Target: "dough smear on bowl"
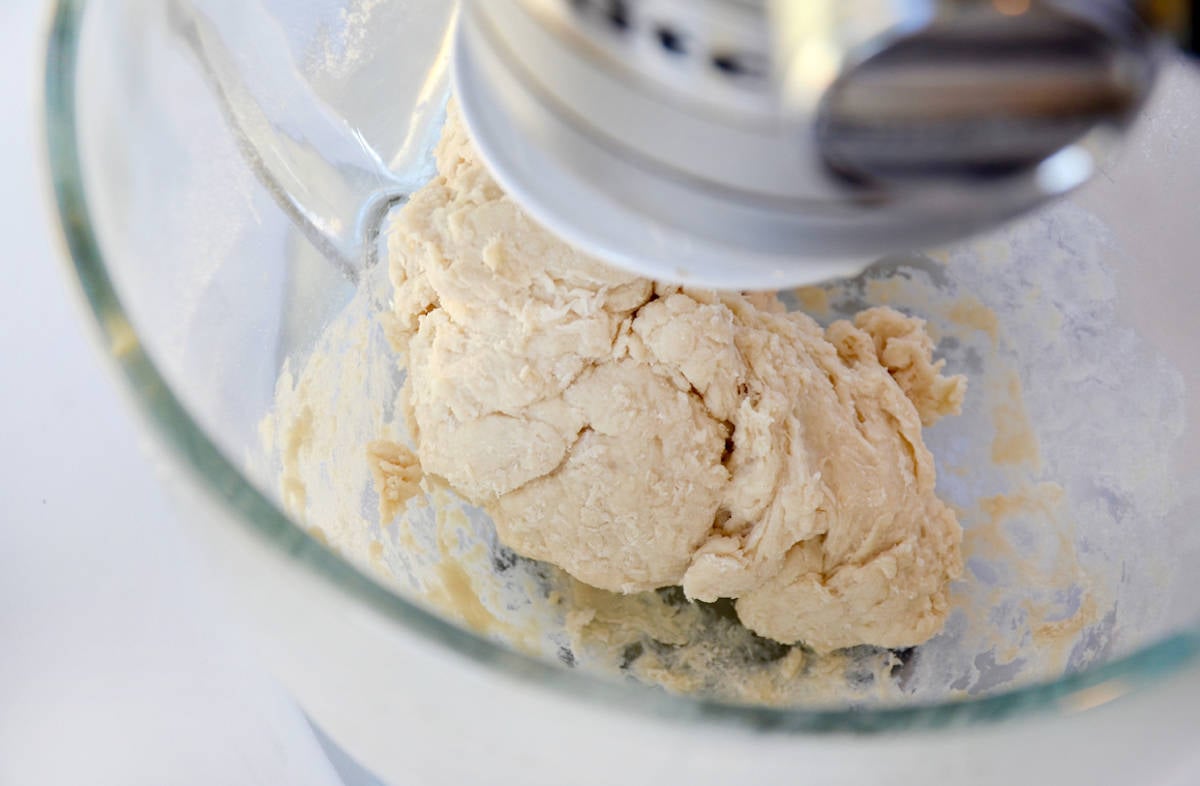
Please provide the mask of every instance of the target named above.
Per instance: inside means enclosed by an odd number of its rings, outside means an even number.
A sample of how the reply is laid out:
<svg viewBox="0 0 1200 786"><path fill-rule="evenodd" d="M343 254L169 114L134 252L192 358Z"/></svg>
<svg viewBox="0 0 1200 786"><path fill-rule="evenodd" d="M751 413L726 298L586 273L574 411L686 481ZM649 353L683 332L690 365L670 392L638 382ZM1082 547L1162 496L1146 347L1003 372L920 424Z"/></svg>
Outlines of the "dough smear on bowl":
<svg viewBox="0 0 1200 786"><path fill-rule="evenodd" d="M873 308L824 329L804 313L787 313L775 295L718 293L656 283L610 268L571 248L534 222L489 176L452 107L437 153L438 175L402 209L391 232L390 273L395 290L393 336L404 351L407 374L402 400L420 466L490 513L502 542L524 556L554 563L588 585L624 593L677 585L692 599L734 598L741 623L763 637L825 651L864 644L895 648L921 644L941 630L948 609L947 588L961 574L961 530L954 513L936 496L934 460L922 440L922 428L961 408L966 379L944 376L923 322L888 308Z"/></svg>

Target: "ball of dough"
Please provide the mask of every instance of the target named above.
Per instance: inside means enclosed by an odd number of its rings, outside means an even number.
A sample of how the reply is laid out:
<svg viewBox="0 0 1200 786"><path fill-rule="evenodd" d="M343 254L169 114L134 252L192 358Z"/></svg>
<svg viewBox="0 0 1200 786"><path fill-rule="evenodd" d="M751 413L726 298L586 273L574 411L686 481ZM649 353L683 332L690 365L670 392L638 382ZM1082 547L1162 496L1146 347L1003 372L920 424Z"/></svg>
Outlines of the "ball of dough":
<svg viewBox="0 0 1200 786"><path fill-rule="evenodd" d="M553 563L592 586L625 593L679 584L694 599L735 598L740 620L760 635L825 651L862 644L903 647L922 643L940 630L947 612L947 585L961 574L961 530L952 511L936 496L933 458L923 443L921 428L960 408L966 380L943 375L922 321L882 307L823 329L804 314L786 313L775 296L712 292L660 285L608 267L566 245L534 222L490 179L453 109L437 153L438 176L410 199L393 228L390 251L396 322L408 371L403 400L423 471L442 477L493 516L501 541L523 555Z"/></svg>

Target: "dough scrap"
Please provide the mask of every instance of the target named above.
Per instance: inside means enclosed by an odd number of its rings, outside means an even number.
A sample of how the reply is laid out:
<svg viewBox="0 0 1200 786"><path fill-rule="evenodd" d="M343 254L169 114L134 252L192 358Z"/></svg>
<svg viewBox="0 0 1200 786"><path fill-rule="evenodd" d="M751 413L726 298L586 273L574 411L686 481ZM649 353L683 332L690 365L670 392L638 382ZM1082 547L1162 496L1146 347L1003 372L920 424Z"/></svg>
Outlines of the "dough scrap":
<svg viewBox="0 0 1200 786"><path fill-rule="evenodd" d="M416 457L404 446L385 440L377 440L367 445L367 453L374 482L379 497L381 522L390 522L407 504L409 500L423 492L420 485L422 473Z"/></svg>
<svg viewBox="0 0 1200 786"><path fill-rule="evenodd" d="M522 555L554 563L589 585L624 594L679 584L692 599L735 598L740 621L761 636L826 651L863 644L902 648L922 643L940 631L948 610L947 587L961 572L961 529L953 512L935 494L936 471L920 429L961 408L967 380L944 376L922 321L888 308L873 308L823 329L804 313L787 313L774 295L722 293L658 284L604 265L573 249L534 222L499 188L473 150L453 107L437 151L438 175L400 211L390 236L390 272L395 291L392 330L404 346L408 374L402 398L422 471L441 477L493 517L501 541Z"/></svg>

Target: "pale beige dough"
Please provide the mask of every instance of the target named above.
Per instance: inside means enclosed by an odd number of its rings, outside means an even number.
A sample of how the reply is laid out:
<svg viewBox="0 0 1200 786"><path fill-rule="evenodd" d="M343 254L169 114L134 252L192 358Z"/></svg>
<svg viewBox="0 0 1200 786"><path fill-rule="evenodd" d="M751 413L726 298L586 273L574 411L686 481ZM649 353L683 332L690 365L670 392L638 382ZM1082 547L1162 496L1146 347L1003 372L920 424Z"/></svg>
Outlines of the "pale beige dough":
<svg viewBox="0 0 1200 786"><path fill-rule="evenodd" d="M692 599L734 598L741 622L762 636L825 651L862 644L901 648L921 643L940 631L948 609L947 587L961 572L961 531L953 512L935 495L935 467L920 430L961 406L966 384L962 377L944 377L922 321L882 307L823 329L804 313L786 313L774 296L717 293L657 284L604 266L567 246L527 217L488 176L453 109L437 154L438 176L411 198L391 232L391 275L395 288L393 332L405 348L407 375L403 399L421 467L490 512L502 541L522 555L554 563L589 585L622 593L680 584Z"/></svg>

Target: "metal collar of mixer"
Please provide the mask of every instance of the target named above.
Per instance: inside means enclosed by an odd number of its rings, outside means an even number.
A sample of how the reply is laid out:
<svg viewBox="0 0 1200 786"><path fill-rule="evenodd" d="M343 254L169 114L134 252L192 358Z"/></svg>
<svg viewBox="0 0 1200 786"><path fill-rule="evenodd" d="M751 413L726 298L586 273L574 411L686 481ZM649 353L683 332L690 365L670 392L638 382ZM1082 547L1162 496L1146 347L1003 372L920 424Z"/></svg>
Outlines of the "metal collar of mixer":
<svg viewBox="0 0 1200 786"><path fill-rule="evenodd" d="M720 288L778 288L855 273L880 254L960 237L1018 214L1076 187L1091 175L1108 139L1134 114L1154 82L1156 51L1142 13L1124 0L951 0L793 2L789 0L466 0L461 14L455 53L456 90L471 133L502 185L545 225L597 256L651 277Z"/></svg>

